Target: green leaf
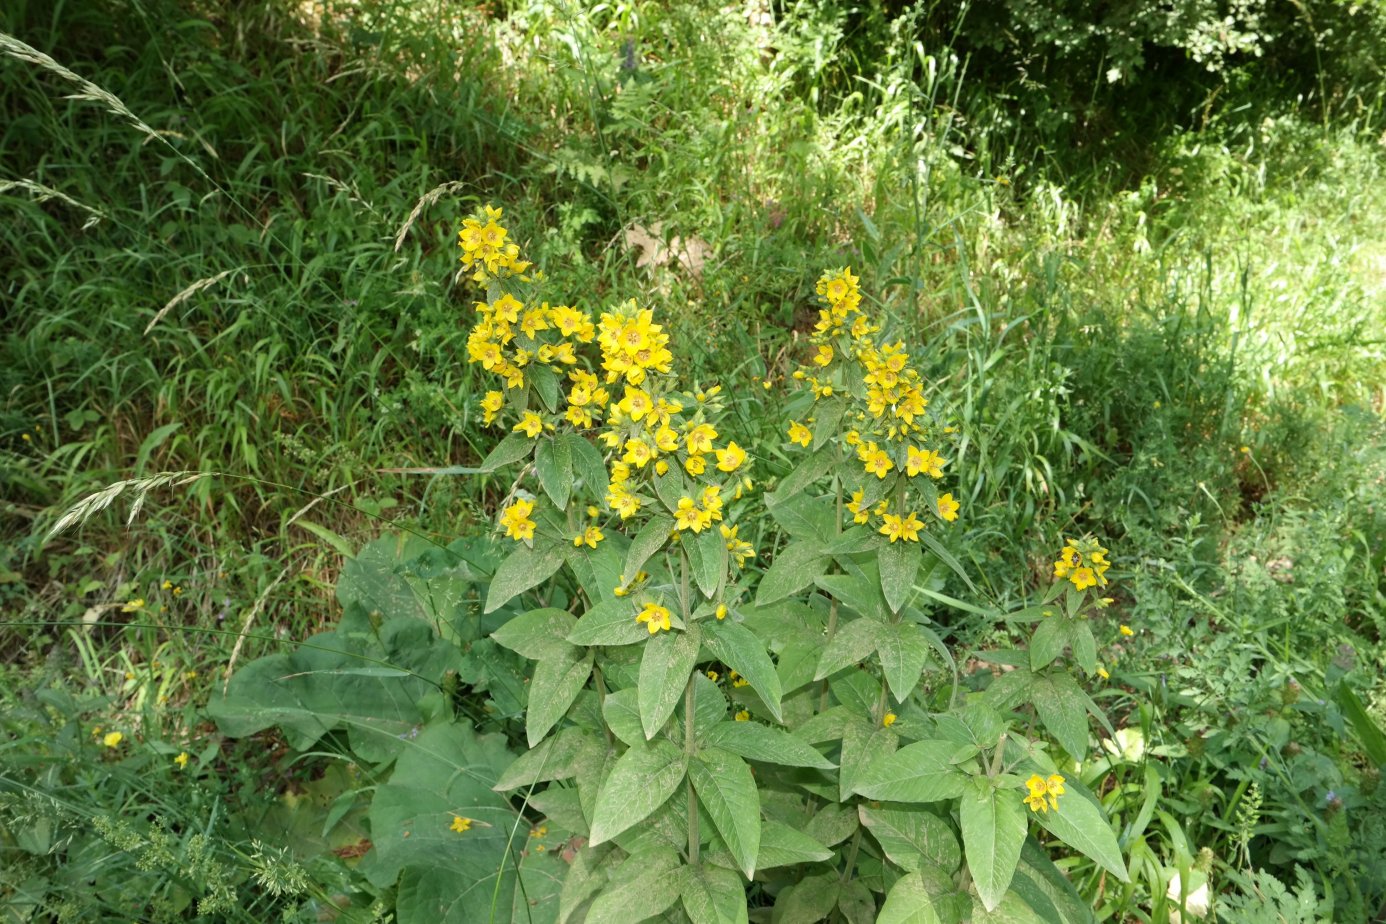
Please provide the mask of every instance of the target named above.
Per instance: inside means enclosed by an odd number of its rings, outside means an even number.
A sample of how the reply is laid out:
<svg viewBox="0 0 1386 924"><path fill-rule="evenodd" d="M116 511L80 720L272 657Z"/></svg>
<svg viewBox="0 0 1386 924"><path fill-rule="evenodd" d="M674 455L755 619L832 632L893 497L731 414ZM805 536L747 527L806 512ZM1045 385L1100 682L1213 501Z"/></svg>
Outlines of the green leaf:
<svg viewBox="0 0 1386 924"><path fill-rule="evenodd" d="M835 499L804 494L784 495L781 491L766 497L768 511L785 532L795 539L828 542L836 538Z"/></svg>
<svg viewBox="0 0 1386 924"><path fill-rule="evenodd" d="M668 720L682 696L698 655L701 634L695 624L684 632L662 632L648 638L642 657L637 687L639 708L644 734L647 739L653 738Z"/></svg>
<svg viewBox="0 0 1386 924"><path fill-rule="evenodd" d="M486 457L478 468L478 473L488 473L526 458L536 448L536 440L521 433L512 433L504 438Z"/></svg>
<svg viewBox="0 0 1386 924"><path fill-rule="evenodd" d="M668 510L672 513L677 511L679 501L688 494L687 486L680 467L676 464L670 466L663 475L655 473L651 479L656 494Z"/></svg>
<svg viewBox="0 0 1386 924"><path fill-rule="evenodd" d="M540 439L535 456L535 466L541 485L559 511L566 509L573 482L573 462L569 442L557 439Z"/></svg>
<svg viewBox="0 0 1386 924"><path fill-rule="evenodd" d="M1070 639L1074 659L1087 675L1095 673L1097 665L1097 653L1096 644L1090 620L1084 619L1078 621L1073 630Z"/></svg>
<svg viewBox="0 0 1386 924"><path fill-rule="evenodd" d="M777 721L781 720L781 686L775 667L759 638L743 626L729 619L723 620L706 620L699 624L704 627L702 643L713 655L745 678Z"/></svg>
<svg viewBox="0 0 1386 924"><path fill-rule="evenodd" d="M852 790L868 799L926 803L956 798L962 794L968 776L950 762L959 749L958 743L944 740L925 740L906 746L878 763L865 768Z"/></svg>
<svg viewBox="0 0 1386 924"><path fill-rule="evenodd" d="M637 875L626 881L610 885L595 898L585 917L585 924L626 924L659 916L677 902L689 872L689 868L670 864L665 851L658 851L656 859L640 854L630 857L625 865L633 864L642 871Z"/></svg>
<svg viewBox="0 0 1386 924"><path fill-rule="evenodd" d="M873 924L876 910L874 898L865 883L860 879L850 879L842 883L838 897L837 906L847 924Z"/></svg>
<svg viewBox="0 0 1386 924"><path fill-rule="evenodd" d="M920 540L946 565L959 576L973 593L979 593L977 588L961 565L948 549L931 533L922 529L919 534Z"/></svg>
<svg viewBox="0 0 1386 924"><path fill-rule="evenodd" d="M821 680L863 660L875 650L885 630L885 625L871 618L860 618L840 625L833 638L824 645L813 680Z"/></svg>
<svg viewBox="0 0 1386 924"><path fill-rule="evenodd" d="M147 435L138 449L134 469L136 473L143 474L146 465L154 452L175 432L182 427L182 422L173 422L159 427Z"/></svg>
<svg viewBox="0 0 1386 924"><path fill-rule="evenodd" d="M783 823L771 820L764 823L762 827L759 853L756 860L756 870L764 870L769 868L822 862L833 856L833 851L808 835Z"/></svg>
<svg viewBox="0 0 1386 924"><path fill-rule="evenodd" d="M1081 762L1086 759L1089 739L1088 716L1088 698L1069 674L1062 672L1048 672L1034 677L1031 692L1037 713L1046 728L1075 761Z"/></svg>
<svg viewBox="0 0 1386 924"><path fill-rule="evenodd" d="M629 598L614 598L602 602L591 608L577 620L566 639L574 645L608 645L612 646L634 644L650 637L646 626L636 621L636 613Z"/></svg>
<svg viewBox="0 0 1386 924"><path fill-rule="evenodd" d="M561 442L566 443L568 452L572 460L574 475L582 481L590 497L603 498L609 490L609 476L602 454L592 443L577 434L565 433L556 438Z"/></svg>
<svg viewBox="0 0 1386 924"><path fill-rule="evenodd" d="M857 813L851 806L834 803L828 803L815 814L805 827L804 833L816 841L831 847L844 841L858 830L860 825Z"/></svg>
<svg viewBox="0 0 1386 924"><path fill-rule="evenodd" d="M702 864L690 869L684 880L682 899L684 909L693 924L747 924L748 914L745 887L734 872L717 866Z"/></svg>
<svg viewBox="0 0 1386 924"><path fill-rule="evenodd" d="M846 399L824 399L816 402L814 406L815 421L813 431L813 440L811 447L815 452L819 450L840 432L839 425L847 406Z"/></svg>
<svg viewBox="0 0 1386 924"><path fill-rule="evenodd" d="M540 585L554 575L565 562L565 550L560 547L533 549L518 543L508 557L500 564L492 578L488 591L484 613L491 613L519 594Z"/></svg>
<svg viewBox="0 0 1386 924"><path fill-rule="evenodd" d="M570 647L565 638L575 625L576 621L568 611L553 608L540 608L513 617L491 635L497 643L531 660L538 660Z"/></svg>
<svg viewBox="0 0 1386 924"><path fill-rule="evenodd" d="M926 862L951 872L959 867L962 855L957 839L950 825L931 810L918 806L860 804L858 809L861 822L873 835L888 858L906 871L916 871Z"/></svg>
<svg viewBox="0 0 1386 924"><path fill-rule="evenodd" d="M880 580L885 599L892 613L898 613L911 594L914 582L922 560L922 550L917 544L907 541L885 542L880 545L879 559Z"/></svg>
<svg viewBox="0 0 1386 924"><path fill-rule="evenodd" d="M534 747L563 716L586 684L592 668L595 652L564 643L564 650L537 661L531 683L526 719L526 733L529 746Z"/></svg>
<svg viewBox="0 0 1386 924"><path fill-rule="evenodd" d="M1379 767L1386 767L1386 736L1364 708L1360 700L1344 680L1340 680L1333 692L1333 698L1356 732L1368 757Z"/></svg>
<svg viewBox="0 0 1386 924"><path fill-rule="evenodd" d="M959 819L968 867L978 894L987 911L995 910L1006 893L1018 863L1027 828L1026 812L1018 792L1011 789L997 789L987 778L975 778L962 794L959 805Z"/></svg>
<svg viewBox="0 0 1386 924"><path fill-rule="evenodd" d="M761 579L757 592L756 603L761 606L777 601L800 591L812 584L817 577L824 573L830 561L824 544L816 540L797 540L781 550L770 567Z"/></svg>
<svg viewBox="0 0 1386 924"><path fill-rule="evenodd" d="M616 737L629 747L640 746L645 740L638 707L638 691L635 686L610 693L602 700L602 715L608 727Z"/></svg>
<svg viewBox="0 0 1386 924"><path fill-rule="evenodd" d="M839 779L839 800L845 802L864 771L889 758L895 751L898 744L898 736L887 728L871 722L862 716L857 716L844 727L841 749Z"/></svg>
<svg viewBox="0 0 1386 924"><path fill-rule="evenodd" d="M727 572L728 565L726 543L722 538L719 530L711 528L691 537L685 534L682 540L683 546L688 555L693 576L698 587L707 598L715 597Z"/></svg>
<svg viewBox="0 0 1386 924"><path fill-rule="evenodd" d="M700 750L689 765L688 772L699 801L711 818L716 829L741 870L748 880L754 875L756 857L760 847L761 825L759 792L749 766L739 757L714 746Z"/></svg>
<svg viewBox="0 0 1386 924"><path fill-rule="evenodd" d="M687 767L687 758L683 751L663 738L642 746L633 746L617 760L599 792L593 814L590 844L594 846L608 840L644 820L657 809L672 795L684 778Z"/></svg>
<svg viewBox="0 0 1386 924"><path fill-rule="evenodd" d="M1077 780L1065 780L1065 795L1059 798L1058 810L1036 813L1036 818L1041 825L1066 844L1082 853L1124 882L1130 881L1116 837L1095 798Z"/></svg>
<svg viewBox="0 0 1386 924"><path fill-rule="evenodd" d="M568 778L574 774L578 758L584 748L597 743L590 733L578 728L564 729L518 757L504 772L493 787L499 793L536 785L543 782Z"/></svg>
<svg viewBox="0 0 1386 924"><path fill-rule="evenodd" d="M825 449L813 452L779 483L773 495L766 495L767 506L773 505L771 498L790 497L803 492L807 487L827 473L836 461L837 452L835 447L830 446Z"/></svg>
<svg viewBox="0 0 1386 924"><path fill-rule="evenodd" d="M656 515L646 522L632 541L626 559L622 573L627 581L633 581L636 575L650 557L666 545L673 530L674 524L672 519L661 515Z"/></svg>
<svg viewBox="0 0 1386 924"><path fill-rule="evenodd" d="M532 364L525 369L527 377L549 413L557 413L558 403L559 384L557 376L550 368L537 364Z"/></svg>
<svg viewBox="0 0 1386 924"><path fill-rule="evenodd" d="M1066 616L1056 613L1042 618L1032 634L1029 648L1031 670L1038 673L1063 654L1064 650L1070 645L1072 633L1071 629L1073 620Z"/></svg>
<svg viewBox="0 0 1386 924"><path fill-rule="evenodd" d="M941 924L940 920L921 875L916 871L899 879L891 888L875 924Z"/></svg>
<svg viewBox="0 0 1386 924"><path fill-rule="evenodd" d="M774 919L778 924L813 924L826 918L836 906L840 894L841 880L836 871L809 876L780 892L776 899Z"/></svg>
<svg viewBox="0 0 1386 924"><path fill-rule="evenodd" d="M786 731L753 722L723 722L716 725L703 736L703 743L710 747L719 747L747 759L784 766L831 769L836 766L810 745Z"/></svg>
<svg viewBox="0 0 1386 924"><path fill-rule="evenodd" d="M1032 838L1027 838L1022 850L1021 861L1016 874L1025 873L1037 889L1045 894L1056 909L1059 920L1065 924L1093 924L1095 919L1090 904L1085 900L1065 874L1056 866L1045 850Z"/></svg>
<svg viewBox="0 0 1386 924"><path fill-rule="evenodd" d="M899 623L882 625L877 639L877 652L885 678L896 701L903 703L918 683L929 655L930 646L922 634L918 625L903 621Z"/></svg>

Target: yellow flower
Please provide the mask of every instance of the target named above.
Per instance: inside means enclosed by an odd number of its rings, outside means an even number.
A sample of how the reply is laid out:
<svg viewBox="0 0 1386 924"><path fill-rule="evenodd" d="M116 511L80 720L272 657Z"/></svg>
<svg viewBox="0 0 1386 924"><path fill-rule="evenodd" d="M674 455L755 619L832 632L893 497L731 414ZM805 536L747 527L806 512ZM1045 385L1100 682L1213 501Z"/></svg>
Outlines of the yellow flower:
<svg viewBox="0 0 1386 924"><path fill-rule="evenodd" d="M165 579L161 585L161 589L166 590L172 589L173 585L170 580Z"/></svg>
<svg viewBox="0 0 1386 924"><path fill-rule="evenodd" d="M897 720L897 715L892 712L886 712L882 719L882 725L885 727L891 727Z"/></svg>
<svg viewBox="0 0 1386 924"><path fill-rule="evenodd" d="M473 820L464 816L453 815L453 819L449 830L459 833L466 833L472 826Z"/></svg>
<svg viewBox="0 0 1386 924"><path fill-rule="evenodd" d="M1096 672L1104 681L1110 679L1109 673L1102 665L1098 665Z"/></svg>
<svg viewBox="0 0 1386 924"><path fill-rule="evenodd" d="M938 498L937 503L937 508L939 516L947 522L957 521L960 504L954 499L952 493L946 493Z"/></svg>
<svg viewBox="0 0 1386 924"><path fill-rule="evenodd" d="M870 509L863 504L863 490L857 490L852 495L851 500L846 503L846 507L853 515L853 521L857 524L864 524L868 522L870 517Z"/></svg>
<svg viewBox="0 0 1386 924"><path fill-rule="evenodd" d="M742 465L746 458L746 452L731 440L725 449L719 449L715 451L718 460L717 469L723 472L734 472Z"/></svg>
<svg viewBox="0 0 1386 924"><path fill-rule="evenodd" d="M178 756L174 758L174 762L180 770L185 768L190 759L190 755L186 751L182 751Z"/></svg>
<svg viewBox="0 0 1386 924"><path fill-rule="evenodd" d="M744 722L750 720L750 715L748 711L743 709L734 714L734 720L738 722Z"/></svg>
<svg viewBox="0 0 1386 924"><path fill-rule="evenodd" d="M503 511L500 519L501 525L505 527L507 535L519 541L529 540L533 538L536 523L528 517L535 507L533 500L518 499Z"/></svg>
<svg viewBox="0 0 1386 924"><path fill-rule="evenodd" d="M712 441L716 438L717 432L712 426L706 423L701 423L691 428L685 435L685 445L690 455L700 455L713 451Z"/></svg>
<svg viewBox="0 0 1386 924"><path fill-rule="evenodd" d="M1127 625L1123 624L1119 626L1119 631L1122 636L1131 637L1136 633Z"/></svg>
<svg viewBox="0 0 1386 924"><path fill-rule="evenodd" d="M1081 567L1073 570L1070 579L1076 588L1081 591L1089 587L1096 586L1097 580L1091 568L1085 567Z"/></svg>
<svg viewBox="0 0 1386 924"><path fill-rule="evenodd" d="M831 363L834 357L834 351L831 345L823 344L818 347L816 355L813 357L813 361L816 365L826 367Z"/></svg>
<svg viewBox="0 0 1386 924"><path fill-rule="evenodd" d="M886 475L893 467L893 463L886 452L877 448L873 442L867 448L862 460L867 473L876 474L879 479L884 479Z"/></svg>
<svg viewBox="0 0 1386 924"><path fill-rule="evenodd" d="M142 598L136 598L125 603L121 608L121 612L126 613L136 612L145 606L145 600Z"/></svg>
<svg viewBox="0 0 1386 924"><path fill-rule="evenodd" d="M907 447L906 472L908 476L913 477L921 472L928 474L931 478L939 479L943 476L942 467L947 463L937 452L930 450L920 450L912 446Z"/></svg>
<svg viewBox="0 0 1386 924"><path fill-rule="evenodd" d="M124 736L121 732L116 731L108 733L103 737L102 742L105 747L113 749L119 746L122 741Z"/></svg>
<svg viewBox="0 0 1386 924"><path fill-rule="evenodd" d="M697 534L711 522L705 511L699 509L695 501L691 497L680 497L674 512L676 530L690 530Z"/></svg>
<svg viewBox="0 0 1386 924"><path fill-rule="evenodd" d="M574 547L580 547L585 544L591 549L595 549L599 543L604 539L604 535L601 529L596 526L588 526L583 533L574 537L573 542Z"/></svg>
<svg viewBox="0 0 1386 924"><path fill-rule="evenodd" d="M530 411L526 411L523 416L521 421L513 428L513 431L524 432L529 438L537 438L543 430L544 427L542 418L536 412Z"/></svg>
<svg viewBox="0 0 1386 924"><path fill-rule="evenodd" d="M1028 793L1024 800L1025 804L1029 806L1032 812L1048 812L1049 806L1046 797L1048 793L1048 782L1037 774L1033 774L1026 782Z"/></svg>
<svg viewBox="0 0 1386 924"><path fill-rule="evenodd" d="M729 674L729 678L734 688L739 688L747 686L749 682L733 669Z"/></svg>
<svg viewBox="0 0 1386 924"><path fill-rule="evenodd" d="M900 539L907 541L918 541L919 530L924 524L916 518L915 513L911 512L905 517L887 513L883 517L884 524L879 531L882 535L887 535L892 543Z"/></svg>
<svg viewBox="0 0 1386 924"><path fill-rule="evenodd" d="M804 447L808 447L812 440L812 433L808 428L798 421L791 421L788 432L788 437L790 441Z"/></svg>
<svg viewBox="0 0 1386 924"><path fill-rule="evenodd" d="M725 619L728 613L728 610L725 604L721 604L719 603L716 609L715 614L716 619L720 621Z"/></svg>
<svg viewBox="0 0 1386 924"><path fill-rule="evenodd" d="M703 474L706 469L706 461L703 455L689 455L684 464L685 470L691 475L698 476Z"/></svg>
<svg viewBox="0 0 1386 924"><path fill-rule="evenodd" d="M650 635L654 635L661 630L671 631L670 612L666 607L648 601L636 618L637 623L646 624Z"/></svg>
<svg viewBox="0 0 1386 924"><path fill-rule="evenodd" d="M487 392L481 401L481 406L484 413L484 424L489 425L493 423L504 405L504 397L501 392L492 390Z"/></svg>
<svg viewBox="0 0 1386 924"><path fill-rule="evenodd" d="M719 675L717 671L710 669L705 672L708 679L715 683L719 680Z"/></svg>

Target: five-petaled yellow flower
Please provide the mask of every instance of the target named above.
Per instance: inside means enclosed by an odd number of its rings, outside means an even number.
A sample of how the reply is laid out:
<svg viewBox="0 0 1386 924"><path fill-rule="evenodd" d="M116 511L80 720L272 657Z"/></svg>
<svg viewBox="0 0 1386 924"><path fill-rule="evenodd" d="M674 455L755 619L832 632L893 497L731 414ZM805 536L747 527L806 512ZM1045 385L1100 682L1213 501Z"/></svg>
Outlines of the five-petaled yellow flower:
<svg viewBox="0 0 1386 924"><path fill-rule="evenodd" d="M180 770L185 768L190 759L190 755L185 750L174 758L174 762Z"/></svg>
<svg viewBox="0 0 1386 924"><path fill-rule="evenodd" d="M586 527L584 532L574 537L573 542L573 547L580 547L585 544L592 549L596 549L598 543L604 539L604 535L601 529L594 525Z"/></svg>
<svg viewBox="0 0 1386 924"><path fill-rule="evenodd" d="M892 712L886 712L882 719L882 725L885 727L891 727L897 720L897 715Z"/></svg>
<svg viewBox="0 0 1386 924"><path fill-rule="evenodd" d="M125 736L120 732L117 731L108 733L103 737L102 742L105 747L113 749L119 746Z"/></svg>
<svg viewBox="0 0 1386 924"><path fill-rule="evenodd" d="M1024 801L1030 808L1032 812L1046 812L1052 809L1057 811L1058 805L1058 797L1065 793L1064 783L1065 779L1057 773L1046 778L1034 773L1025 783L1029 791Z"/></svg>
<svg viewBox="0 0 1386 924"><path fill-rule="evenodd" d="M1119 628L1120 634L1125 637L1129 637L1134 636L1134 632L1128 625L1122 624Z"/></svg>
<svg viewBox="0 0 1386 924"><path fill-rule="evenodd" d="M901 539L908 541L918 541L919 530L924 524L916 518L915 513L911 512L904 517L888 513L883 516L884 525L880 528L879 532L889 537L891 544Z"/></svg>
<svg viewBox="0 0 1386 924"><path fill-rule="evenodd" d="M803 424L797 421L791 421L788 431L789 440L794 443L804 447L808 447L812 440L812 432Z"/></svg>
<svg viewBox="0 0 1386 924"><path fill-rule="evenodd" d="M523 432L530 438L537 438L543 430L544 426L542 418L536 412L530 411L526 411L522 419L513 429L514 431Z"/></svg>
<svg viewBox="0 0 1386 924"><path fill-rule="evenodd" d="M733 441L728 443L726 449L719 449L715 451L718 460L717 469L724 472L732 472L737 470L745 460L747 453Z"/></svg>
<svg viewBox="0 0 1386 924"><path fill-rule="evenodd" d="M636 618L636 622L646 624L650 635L654 635L661 630L671 631L670 612L666 607L648 601Z"/></svg>
<svg viewBox="0 0 1386 924"><path fill-rule="evenodd" d="M529 540L533 538L536 524L529 516L535 506L533 501L518 498L514 503L504 509L500 519L501 524L505 527L507 535L519 541Z"/></svg>
<svg viewBox="0 0 1386 924"><path fill-rule="evenodd" d="M463 816L454 815L450 828L450 830L459 833L464 833L472 828L473 820Z"/></svg>
<svg viewBox="0 0 1386 924"><path fill-rule="evenodd" d="M940 496L937 501L937 508L939 516L947 522L957 521L960 504L953 497L952 493L947 493Z"/></svg>

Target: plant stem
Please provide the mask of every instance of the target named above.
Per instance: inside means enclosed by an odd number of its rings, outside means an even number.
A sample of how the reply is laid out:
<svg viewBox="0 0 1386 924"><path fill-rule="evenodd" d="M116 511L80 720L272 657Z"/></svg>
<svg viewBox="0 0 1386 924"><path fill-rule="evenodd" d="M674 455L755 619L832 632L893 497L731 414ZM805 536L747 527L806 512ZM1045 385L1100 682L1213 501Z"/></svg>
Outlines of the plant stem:
<svg viewBox="0 0 1386 924"><path fill-rule="evenodd" d="M862 829L859 825L854 834L847 857L846 863L840 877L840 882L845 883L850 880L857 856L862 833Z"/></svg>
<svg viewBox="0 0 1386 924"><path fill-rule="evenodd" d="M688 861L691 866L699 864L700 841L698 809L696 795L690 778L686 781L688 804ZM694 674L690 674L686 685L684 697L685 754L691 760L695 751L694 734Z"/></svg>

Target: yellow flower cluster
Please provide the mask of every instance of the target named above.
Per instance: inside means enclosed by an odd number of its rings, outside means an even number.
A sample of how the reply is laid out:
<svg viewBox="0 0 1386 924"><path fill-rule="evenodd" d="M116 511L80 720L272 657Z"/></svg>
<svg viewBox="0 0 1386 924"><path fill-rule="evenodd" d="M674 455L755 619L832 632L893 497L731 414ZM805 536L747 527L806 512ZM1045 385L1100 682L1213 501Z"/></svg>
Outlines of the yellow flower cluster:
<svg viewBox="0 0 1386 924"><path fill-rule="evenodd" d="M794 378L806 384L812 393L815 413L846 427L845 440L862 466L864 484L847 505L855 523L866 524L879 517L879 532L891 541L919 541L919 531L925 524L907 502L907 489L919 474L936 481L943 478L947 460L927 443L933 430L923 383L902 343L879 343L873 336L880 331L861 310L859 279L847 267L821 277L816 290L825 303L810 341L815 348L806 367L795 372ZM940 519L955 522L962 505L949 493L938 495L931 485L916 490ZM814 443L813 416L806 421L789 421L788 441L806 449Z"/></svg>
<svg viewBox="0 0 1386 924"><path fill-rule="evenodd" d="M1032 812L1046 812L1052 809L1056 811L1058 807L1058 797L1065 793L1065 778L1057 774L1051 775L1046 778L1034 773L1026 782L1028 794L1023 801L1030 807Z"/></svg>
<svg viewBox="0 0 1386 924"><path fill-rule="evenodd" d="M479 302L474 306L479 318L469 334L467 348L469 362L478 363L504 380L508 389L523 389L526 383L526 369L532 365L546 367L561 379L566 368L577 364L576 345L592 342L597 332L589 316L572 308L563 306L551 307L546 303L528 306L507 292L491 303ZM493 422L504 405L504 394L489 391L483 402L487 425Z"/></svg>
<svg viewBox="0 0 1386 924"><path fill-rule="evenodd" d="M508 230L499 224L503 210L487 205L484 210L485 224L475 218L465 219L459 235L459 244L462 250L461 260L464 270L473 272L473 279L483 285L492 277L523 274L532 264L521 259L518 246L508 240Z"/></svg>
<svg viewBox="0 0 1386 924"><path fill-rule="evenodd" d="M1089 537L1083 539L1066 542L1054 564L1054 577L1058 579L1068 578L1077 590L1081 591L1094 586L1107 586L1108 582L1105 575L1110 566L1106 558L1109 549L1101 547L1095 539Z"/></svg>

